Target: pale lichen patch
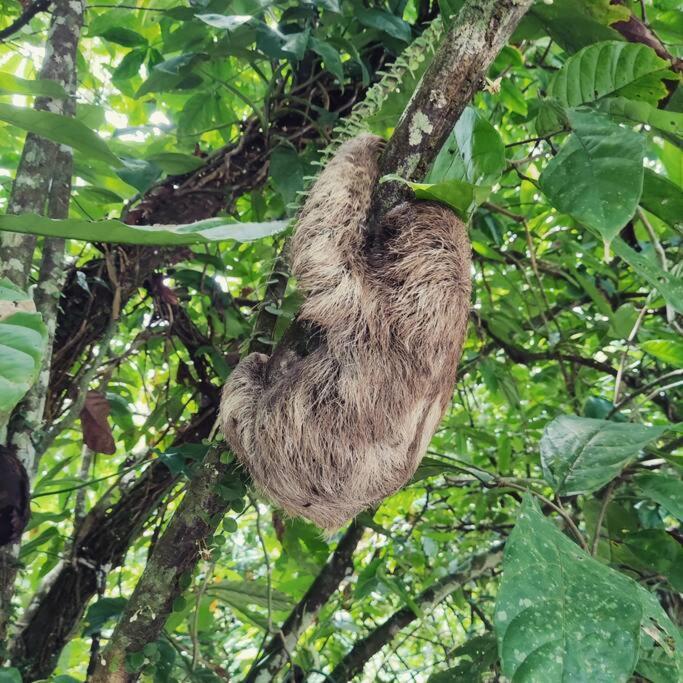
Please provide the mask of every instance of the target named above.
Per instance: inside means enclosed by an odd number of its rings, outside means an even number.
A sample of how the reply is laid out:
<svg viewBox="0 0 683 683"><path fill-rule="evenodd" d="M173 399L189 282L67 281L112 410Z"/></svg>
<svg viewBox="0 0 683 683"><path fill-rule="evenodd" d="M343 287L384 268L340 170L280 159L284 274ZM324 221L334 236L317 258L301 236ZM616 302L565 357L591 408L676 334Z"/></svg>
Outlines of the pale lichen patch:
<svg viewBox="0 0 683 683"><path fill-rule="evenodd" d="M417 111L413 116L409 128L409 144L412 146L416 146L420 144L425 133L428 134L433 131L433 126L428 117L421 111Z"/></svg>

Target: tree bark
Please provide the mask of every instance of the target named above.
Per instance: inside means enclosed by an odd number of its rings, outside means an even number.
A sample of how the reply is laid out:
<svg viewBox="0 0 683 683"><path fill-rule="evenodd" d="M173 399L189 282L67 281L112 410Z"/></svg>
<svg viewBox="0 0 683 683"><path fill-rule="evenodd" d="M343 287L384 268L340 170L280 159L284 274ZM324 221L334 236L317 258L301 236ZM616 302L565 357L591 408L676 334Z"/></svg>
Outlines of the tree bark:
<svg viewBox="0 0 683 683"><path fill-rule="evenodd" d="M405 177L414 178L425 171L438 152L443 142L484 77L488 67L509 38L520 19L531 4L531 0L472 0L464 6L416 91L398 125L380 163L383 173L401 171ZM202 510L212 516L224 514L227 508L213 488L222 474L214 451L191 484L192 495L185 496L156 547L117 626L101 658L93 678L96 682L133 680L125 668L126 655L143 649L145 644L156 639L179 592L179 576L195 567L201 546L214 527L191 517ZM381 184L375 192L373 210L383 212L402 200L402 190L388 189ZM169 563L173 556L181 557L176 567Z"/></svg>
<svg viewBox="0 0 683 683"><path fill-rule="evenodd" d="M315 620L320 610L338 588L342 580L353 571L353 554L364 533L364 526L354 520L340 540L328 563L324 566L303 597L287 618L278 632L274 634L266 646L261 657L254 664L244 680L244 683L266 683L273 680L275 676L287 663L301 635Z"/></svg>
<svg viewBox="0 0 683 683"><path fill-rule="evenodd" d="M404 607L396 612L377 628L356 643L346 656L337 665L327 679L333 683L345 683L361 673L368 661L395 637L399 631L419 617L410 607ZM480 577L499 565L503 558L502 544L498 543L488 551L474 556L469 560L467 569L446 575L414 599L422 611L428 612L454 591L467 583Z"/></svg>
<svg viewBox="0 0 683 683"><path fill-rule="evenodd" d="M8 213L43 212L47 209L51 217L62 218L68 215L71 185L72 155L70 148L63 147L32 134L28 133L10 197ZM39 283L35 295L36 307L47 327L48 338L38 379L22 403L20 427L13 423L8 431L7 440L17 446L17 454L30 476L35 468L35 450L32 438L41 425L47 391L59 296L63 279L63 264L64 242L60 240L45 240ZM64 101L42 98L36 98L35 109L46 110L73 116L75 112L76 57L85 6L82 1L57 0L46 46L46 53L39 77L59 82L70 96ZM36 237L2 232L0 236L0 273L22 288L28 285ZM5 640L11 615L15 576L19 568L17 556L19 545L0 548L0 641Z"/></svg>

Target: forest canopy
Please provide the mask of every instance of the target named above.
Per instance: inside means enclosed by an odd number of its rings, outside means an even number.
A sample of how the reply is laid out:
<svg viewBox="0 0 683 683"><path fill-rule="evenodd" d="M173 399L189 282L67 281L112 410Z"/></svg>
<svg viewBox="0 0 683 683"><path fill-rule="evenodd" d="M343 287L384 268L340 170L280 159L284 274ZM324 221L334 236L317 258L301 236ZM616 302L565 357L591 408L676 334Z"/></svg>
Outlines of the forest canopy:
<svg viewBox="0 0 683 683"><path fill-rule="evenodd" d="M392 682L563 681L676 683L683 679L683 258L683 16L676 0L123 0L0 0L0 683L98 681ZM371 211L378 216L407 199L438 201L467 223L473 256L469 325L453 398L415 475L405 487L331 535L284 513L258 492L216 428L221 388L246 352L308 347L312 340L295 319L304 297L290 273L288 245L308 190L341 143L365 132L385 139Z"/></svg>

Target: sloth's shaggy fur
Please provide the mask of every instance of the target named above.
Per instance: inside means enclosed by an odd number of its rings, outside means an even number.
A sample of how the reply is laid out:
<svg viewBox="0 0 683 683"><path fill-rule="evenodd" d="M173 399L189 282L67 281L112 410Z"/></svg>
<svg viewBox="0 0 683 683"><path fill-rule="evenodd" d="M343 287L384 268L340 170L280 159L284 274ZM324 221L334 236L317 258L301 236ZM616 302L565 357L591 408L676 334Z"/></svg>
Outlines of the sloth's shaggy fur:
<svg viewBox="0 0 683 683"><path fill-rule="evenodd" d="M406 202L388 213L377 230L365 224L372 191L377 181L381 139L365 134L342 145L316 181L301 212L291 247L291 267L306 297L298 319L318 331L319 347L304 356L290 350L269 356L253 353L242 360L225 385L221 407L222 428L230 445L263 493L292 515L303 516L329 532L402 487L412 477L451 398L467 323L471 287L469 242L464 224L450 211L437 203ZM383 253L373 255L372 235L382 235Z"/></svg>

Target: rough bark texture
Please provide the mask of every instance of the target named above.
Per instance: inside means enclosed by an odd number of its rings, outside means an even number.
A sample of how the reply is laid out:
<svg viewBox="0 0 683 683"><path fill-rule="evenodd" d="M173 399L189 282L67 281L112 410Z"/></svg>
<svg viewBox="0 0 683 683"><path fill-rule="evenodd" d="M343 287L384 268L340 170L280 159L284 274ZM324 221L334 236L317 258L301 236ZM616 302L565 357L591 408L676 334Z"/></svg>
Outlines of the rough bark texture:
<svg viewBox="0 0 683 683"><path fill-rule="evenodd" d="M380 175L397 174L408 180L422 180L462 112L481 85L489 66L507 42L520 20L532 4L531 0L476 0L464 4L403 114L380 160ZM380 225L379 218L392 208L411 196L411 192L403 183L387 182L378 186L374 196L368 225Z"/></svg>
<svg viewBox="0 0 683 683"><path fill-rule="evenodd" d="M437 54L401 119L382 159L382 172L403 171L402 175L412 178L425 171L438 152L449 131L483 79L489 65L506 42L532 0L515 3L511 1L477 0L466 4ZM190 518L190 513L203 510L210 515L223 515L227 507L211 487L222 474L213 454L191 484L192 495L186 495L157 545L120 621L116 628L93 677L94 681L125 681L131 677L125 670L125 658L127 654L141 650L146 643L155 640L179 591L178 581L180 574L193 568L198 560L200 546L212 531L211 525ZM402 200L401 194L380 187L375 204L380 214ZM180 560L174 567L167 564L171 555ZM439 93L446 98L457 98L444 103ZM445 86L452 80L458 87Z"/></svg>
<svg viewBox="0 0 683 683"><path fill-rule="evenodd" d="M12 654L13 665L21 669L26 681L48 677L63 647L82 616L86 606L97 590L99 583L111 569L120 565L129 546L159 502L177 479L163 462L157 461L114 503L109 499L101 502L85 516L76 536L70 557L57 569L46 590L25 617L25 622L13 643ZM176 444L197 442L206 437L215 419L215 413L209 409L202 414L176 439Z"/></svg>
<svg viewBox="0 0 683 683"><path fill-rule="evenodd" d="M327 679L334 683L345 683L361 673L367 662L397 635L400 630L419 617L410 607L404 607L396 612L376 629L357 642L349 652L334 669ZM503 556L502 544L497 544L493 549L470 558L468 568L443 577L415 598L416 604L427 613L454 591L465 584L480 577L500 564Z"/></svg>
<svg viewBox="0 0 683 683"><path fill-rule="evenodd" d="M181 592L180 579L185 573L193 570L207 541L214 532L229 506L219 492L218 485L228 472L228 466L220 462L220 450L212 449L202 463L199 475L194 477L171 522L157 544L111 638L96 665L91 679L93 683L133 680L135 676L126 672L125 661L127 654L140 651L148 642L156 640L161 632L175 600Z"/></svg>
<svg viewBox="0 0 683 683"><path fill-rule="evenodd" d="M338 588L342 580L353 571L353 554L364 533L364 525L354 521L340 540L335 551L309 588L304 596L290 614L279 630L266 645L263 654L253 666L244 680L244 683L266 683L273 680L276 674L285 666L300 636L315 620L320 610Z"/></svg>
<svg viewBox="0 0 683 683"><path fill-rule="evenodd" d="M9 202L8 213L43 212L47 209L51 217L62 218L68 215L71 185L72 151L30 133L26 139ZM62 281L64 244L63 240L47 240L44 247L39 282L35 295L35 303L47 327L48 339L39 377L16 414L21 416L21 424L13 423L8 431L8 442L17 445L17 455L29 474L33 473L35 465L35 449L32 438L42 422L49 375L59 296ZM39 77L56 81L71 95L64 101L37 97L34 108L70 115L75 113L74 94L77 80L76 57L85 6L82 1L58 0L55 4L44 60ZM3 232L0 236L0 273L22 288L28 285L36 237ZM12 609L11 604L18 565L18 544L0 549L0 642L5 640Z"/></svg>
<svg viewBox="0 0 683 683"><path fill-rule="evenodd" d="M26 138L8 206L8 213L44 213L58 146L54 143L29 132ZM77 48L83 19L84 3L80 0L55 0L53 17L48 36L44 61L38 77L57 81L68 90L75 81ZM30 235L2 232L0 236L0 276L4 275L17 285L23 288L27 285L36 237ZM64 103L47 97L38 97L35 102L34 109L62 113Z"/></svg>

